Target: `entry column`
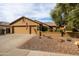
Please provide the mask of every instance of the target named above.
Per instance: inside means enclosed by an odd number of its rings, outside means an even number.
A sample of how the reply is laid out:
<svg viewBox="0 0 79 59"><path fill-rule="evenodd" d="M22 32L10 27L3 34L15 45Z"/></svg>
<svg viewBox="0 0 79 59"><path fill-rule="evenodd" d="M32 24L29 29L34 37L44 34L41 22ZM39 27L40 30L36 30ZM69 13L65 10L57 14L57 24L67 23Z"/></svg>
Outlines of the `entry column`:
<svg viewBox="0 0 79 59"><path fill-rule="evenodd" d="M29 34L31 34L31 28L32 26L30 24L29 29Z"/></svg>
<svg viewBox="0 0 79 59"><path fill-rule="evenodd" d="M4 27L3 30L4 30L4 34L6 34L6 27Z"/></svg>

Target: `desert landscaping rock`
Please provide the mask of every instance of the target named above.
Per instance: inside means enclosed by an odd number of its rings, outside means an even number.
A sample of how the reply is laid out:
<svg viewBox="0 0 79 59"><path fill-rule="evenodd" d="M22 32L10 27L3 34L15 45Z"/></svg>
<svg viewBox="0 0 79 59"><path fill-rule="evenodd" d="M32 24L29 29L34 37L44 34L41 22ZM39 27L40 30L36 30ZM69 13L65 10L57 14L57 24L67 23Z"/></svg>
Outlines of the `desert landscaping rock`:
<svg viewBox="0 0 79 59"><path fill-rule="evenodd" d="M44 51L49 52L60 53L64 54L65 53L66 54L79 55L79 50L76 45L73 44L73 42L66 42L68 41L61 43L60 44L59 39L49 39L45 37L42 37L40 40L37 35L36 37L34 37L26 42L21 48L24 49L26 49L38 51Z"/></svg>
<svg viewBox="0 0 79 59"><path fill-rule="evenodd" d="M50 56L59 55L78 55L78 48L77 50L78 47L71 43L73 42L75 41L75 40L70 43L68 43L67 41L62 43L58 42L61 41L58 39L63 39L63 38L52 35L50 35L50 37L54 38L52 39L42 36L40 40L39 37L39 36L33 34L29 35L31 34L7 34L9 35L4 35L0 36L0 56L36 56L34 55L43 56L41 55L45 56L49 56L50 54ZM72 49L73 46L75 48ZM70 44L71 44L71 48L70 45ZM63 50L64 49L66 50ZM69 51L71 52L68 52Z"/></svg>

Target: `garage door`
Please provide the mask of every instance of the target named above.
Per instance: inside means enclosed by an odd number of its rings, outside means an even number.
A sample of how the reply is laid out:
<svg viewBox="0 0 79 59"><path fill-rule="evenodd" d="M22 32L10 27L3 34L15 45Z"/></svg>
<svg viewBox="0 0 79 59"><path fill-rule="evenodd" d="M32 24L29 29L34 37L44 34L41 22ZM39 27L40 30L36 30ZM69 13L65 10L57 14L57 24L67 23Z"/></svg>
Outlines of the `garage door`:
<svg viewBox="0 0 79 59"><path fill-rule="evenodd" d="M38 34L39 32L38 30L37 32L37 27L33 27L32 26L31 31L33 34Z"/></svg>
<svg viewBox="0 0 79 59"><path fill-rule="evenodd" d="M23 27L14 27L14 33L19 34L29 34L29 28Z"/></svg>

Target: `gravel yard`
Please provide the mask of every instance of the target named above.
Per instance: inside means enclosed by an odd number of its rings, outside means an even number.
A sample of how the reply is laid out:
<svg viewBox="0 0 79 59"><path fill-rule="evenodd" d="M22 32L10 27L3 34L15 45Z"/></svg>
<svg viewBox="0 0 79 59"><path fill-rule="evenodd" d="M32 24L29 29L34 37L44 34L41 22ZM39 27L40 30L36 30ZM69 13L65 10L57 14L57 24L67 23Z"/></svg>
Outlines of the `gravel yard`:
<svg viewBox="0 0 79 59"><path fill-rule="evenodd" d="M73 43L76 41L78 41L78 39L74 38L60 37L60 35L58 33L54 34L56 33L50 34L51 33L48 34L44 33L47 35L43 35L40 40L39 38L40 37L33 34L32 35L26 34L28 35L22 34L14 34L4 35L0 36L0 55L7 56L8 55L9 56L13 55L11 56L17 56L17 55L19 56L22 55L20 56L24 55L22 56L27 55L38 55L38 56L42 55L40 56L45 55L65 55L63 56L68 55L79 55L79 48Z"/></svg>
<svg viewBox="0 0 79 59"><path fill-rule="evenodd" d="M27 49L41 51L51 52L58 53L62 53L75 55L79 55L79 50L78 46L75 45L74 42L79 40L75 38L65 38L53 36L52 38L44 36L43 35L41 39L40 40L38 36L35 37L33 37L33 38L29 40L20 47L22 49Z"/></svg>

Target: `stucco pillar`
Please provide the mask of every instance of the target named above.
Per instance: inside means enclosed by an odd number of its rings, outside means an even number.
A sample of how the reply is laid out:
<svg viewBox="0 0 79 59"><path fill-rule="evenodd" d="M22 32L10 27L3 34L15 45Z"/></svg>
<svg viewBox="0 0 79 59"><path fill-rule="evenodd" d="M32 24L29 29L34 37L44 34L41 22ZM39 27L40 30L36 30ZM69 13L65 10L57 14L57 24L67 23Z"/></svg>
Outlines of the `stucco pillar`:
<svg viewBox="0 0 79 59"><path fill-rule="evenodd" d="M2 28L4 29L4 34L6 34L6 27Z"/></svg>
<svg viewBox="0 0 79 59"><path fill-rule="evenodd" d="M10 27L10 34L12 34L12 27Z"/></svg>

